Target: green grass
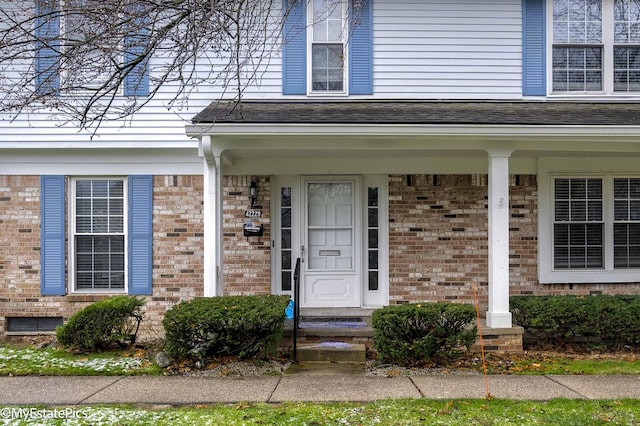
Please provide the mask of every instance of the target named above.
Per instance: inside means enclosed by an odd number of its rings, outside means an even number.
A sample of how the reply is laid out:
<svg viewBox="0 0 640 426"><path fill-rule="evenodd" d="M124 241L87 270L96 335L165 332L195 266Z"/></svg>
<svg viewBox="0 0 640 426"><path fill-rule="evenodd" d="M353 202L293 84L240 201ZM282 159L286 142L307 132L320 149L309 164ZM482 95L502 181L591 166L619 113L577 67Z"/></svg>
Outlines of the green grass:
<svg viewBox="0 0 640 426"><path fill-rule="evenodd" d="M632 361L608 360L579 360L553 359L543 361L534 365L530 364L522 370L521 374L555 374L562 375L566 374L579 375L605 375L628 374L640 374L640 361L630 362Z"/></svg>
<svg viewBox="0 0 640 426"><path fill-rule="evenodd" d="M588 357L583 358L542 355L522 357L514 354L507 361L503 360L496 362L490 353L487 357L488 363L488 374L512 374L535 375L551 374L566 375L625 375L640 374L640 359L628 359L624 357L617 359L613 357L594 358ZM476 369L481 372L481 366L477 364Z"/></svg>
<svg viewBox="0 0 640 426"><path fill-rule="evenodd" d="M152 409L127 406L105 406L73 407L75 419L58 419L46 424L69 425L179 425L183 424L198 425L308 425L312 426L329 425L481 425L551 425L555 426L572 425L578 426L611 424L616 425L640 425L640 402L635 400L595 401L573 400L556 400L541 402L494 400L464 400L442 401L401 399L364 403L304 403L219 405ZM10 424L29 424L29 420L25 419Z"/></svg>
<svg viewBox="0 0 640 426"><path fill-rule="evenodd" d="M146 353L137 353L133 351L106 352L87 354L76 354L58 349L38 349L31 347L24 347L2 346L0 350L0 375L134 375L145 374L150 375L161 374L161 369L150 360L145 358Z"/></svg>

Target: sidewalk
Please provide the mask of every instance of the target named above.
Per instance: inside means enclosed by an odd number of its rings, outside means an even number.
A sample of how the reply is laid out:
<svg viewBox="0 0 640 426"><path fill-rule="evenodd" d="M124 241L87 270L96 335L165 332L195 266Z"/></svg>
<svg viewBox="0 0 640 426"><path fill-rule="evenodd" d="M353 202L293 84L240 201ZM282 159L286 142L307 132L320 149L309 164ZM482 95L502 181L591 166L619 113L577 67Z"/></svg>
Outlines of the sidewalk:
<svg viewBox="0 0 640 426"><path fill-rule="evenodd" d="M367 377L363 375L325 374L296 374L274 377L216 378L211 377L153 376L103 377L60 377L50 376L0 377L0 405L56 405L109 404L119 403L180 405L184 404L254 402L276 403L286 401L368 401L391 398L411 398L444 399L470 398L481 399L485 397L485 378L480 375L467 376L459 375L401 377ZM555 398L586 399L605 399L640 398L640 376L516 376L494 375L488 377L490 395L495 398L521 400L547 400Z"/></svg>

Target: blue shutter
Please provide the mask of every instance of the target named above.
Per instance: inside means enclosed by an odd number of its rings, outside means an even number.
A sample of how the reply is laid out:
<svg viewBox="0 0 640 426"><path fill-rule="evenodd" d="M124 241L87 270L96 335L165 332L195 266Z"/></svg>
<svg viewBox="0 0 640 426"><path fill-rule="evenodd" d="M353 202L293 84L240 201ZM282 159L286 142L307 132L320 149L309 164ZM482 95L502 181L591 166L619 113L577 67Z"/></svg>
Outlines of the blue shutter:
<svg viewBox="0 0 640 426"><path fill-rule="evenodd" d="M307 0L283 0L283 9L285 16L283 31L282 85L282 91L283 95L302 95L306 94L307 55L306 26L306 4Z"/></svg>
<svg viewBox="0 0 640 426"><path fill-rule="evenodd" d="M130 30L131 33L125 39L125 51L123 60L125 66L137 60L140 56L144 54L149 32L145 25L145 18L139 17L134 20L134 24ZM137 96L144 97L149 95L149 82L148 61L144 60L133 67L124 78L124 96ZM143 12L135 11L139 14Z"/></svg>
<svg viewBox="0 0 640 426"><path fill-rule="evenodd" d="M522 23L523 31L522 35L523 43L522 49L523 55L523 60L522 91L524 96L546 96L546 67L545 63L546 53L545 0L522 0Z"/></svg>
<svg viewBox="0 0 640 426"><path fill-rule="evenodd" d="M41 245L41 295L65 295L65 181L64 176L41 176L41 227L40 231Z"/></svg>
<svg viewBox="0 0 640 426"><path fill-rule="evenodd" d="M352 10L351 22L352 30L349 39L349 92L353 95L368 95L373 94L373 0L362 0L358 2L357 10Z"/></svg>
<svg viewBox="0 0 640 426"><path fill-rule="evenodd" d="M60 28L60 18L57 0L41 0L35 2L35 12L36 16L35 25L35 32L36 38L35 47L35 93L39 96L48 96L57 94L60 86L60 78L59 74L60 62L60 56L59 52L60 46L59 34Z"/></svg>
<svg viewBox="0 0 640 426"><path fill-rule="evenodd" d="M153 176L139 175L128 177L128 197L129 201L128 210L128 275L129 294L152 294L152 232L153 198Z"/></svg>

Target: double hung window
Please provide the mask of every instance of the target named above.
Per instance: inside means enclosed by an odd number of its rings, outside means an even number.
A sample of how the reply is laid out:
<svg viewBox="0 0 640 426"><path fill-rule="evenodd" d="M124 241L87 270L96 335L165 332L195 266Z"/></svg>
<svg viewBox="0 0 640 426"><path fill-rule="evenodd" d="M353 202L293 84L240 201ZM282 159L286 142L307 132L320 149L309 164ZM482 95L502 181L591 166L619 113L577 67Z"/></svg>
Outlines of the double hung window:
<svg viewBox="0 0 640 426"><path fill-rule="evenodd" d="M613 238L614 268L640 268L640 178L616 178L613 183L614 201Z"/></svg>
<svg viewBox="0 0 640 426"><path fill-rule="evenodd" d="M125 254L126 228L125 217L126 183L124 179L101 179L76 179L72 181L73 202L71 216L72 225L71 252L73 259L73 280L76 291L125 291Z"/></svg>
<svg viewBox="0 0 640 426"><path fill-rule="evenodd" d="M575 271L579 270L604 271L626 270L640 268L640 177L608 177L558 177L553 180L554 191L553 210L553 268L557 271Z"/></svg>
<svg viewBox="0 0 640 426"><path fill-rule="evenodd" d="M126 292L130 294L152 294L153 222L153 175L132 175L125 177L67 177L60 175L42 175L41 180L41 295L62 295L75 292L83 293L102 292Z"/></svg>
<svg viewBox="0 0 640 426"><path fill-rule="evenodd" d="M283 95L373 95L373 0L285 0L283 21L282 90Z"/></svg>
<svg viewBox="0 0 640 426"><path fill-rule="evenodd" d="M142 2L118 2L91 0L35 1L36 15L36 40L35 51L36 93L43 96L57 96L61 94L78 94L99 92L129 96L149 96L148 62L145 56L148 42L148 34Z"/></svg>
<svg viewBox="0 0 640 426"><path fill-rule="evenodd" d="M108 83L110 79L117 71L117 66L123 62L121 47L118 42L119 36L114 32L112 11L113 7L106 6L103 2L92 0L63 0L62 9L61 33L63 37L61 70L64 86L72 90L89 91L98 89Z"/></svg>
<svg viewBox="0 0 640 426"><path fill-rule="evenodd" d="M312 0L313 6L309 9L310 30L309 45L311 68L310 93L346 93L346 72L345 61L347 52L345 31L346 25L346 7L344 2L340 0Z"/></svg>
<svg viewBox="0 0 640 426"><path fill-rule="evenodd" d="M554 221L554 265L556 269L597 268L602 268L604 264L603 252L604 240L603 205L602 179L596 178L564 178L555 180Z"/></svg>
<svg viewBox="0 0 640 426"><path fill-rule="evenodd" d="M553 0L552 17L552 93L590 93L619 94L640 91L640 0Z"/></svg>

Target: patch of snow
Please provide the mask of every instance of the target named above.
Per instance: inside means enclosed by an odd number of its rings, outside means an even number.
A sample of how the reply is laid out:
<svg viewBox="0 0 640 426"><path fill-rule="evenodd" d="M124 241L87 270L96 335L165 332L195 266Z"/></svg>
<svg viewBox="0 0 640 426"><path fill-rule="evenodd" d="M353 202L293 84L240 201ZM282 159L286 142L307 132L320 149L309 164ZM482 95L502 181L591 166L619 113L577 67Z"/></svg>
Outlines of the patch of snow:
<svg viewBox="0 0 640 426"><path fill-rule="evenodd" d="M349 343L341 342L320 342L322 343L315 344L314 347L323 348L348 349L350 349L353 345Z"/></svg>

